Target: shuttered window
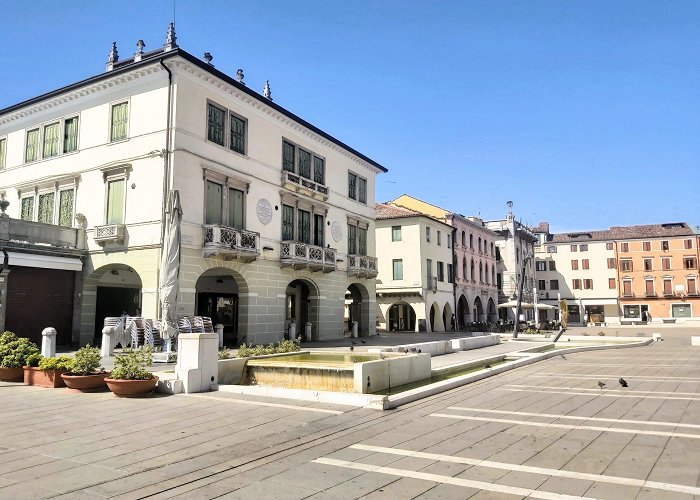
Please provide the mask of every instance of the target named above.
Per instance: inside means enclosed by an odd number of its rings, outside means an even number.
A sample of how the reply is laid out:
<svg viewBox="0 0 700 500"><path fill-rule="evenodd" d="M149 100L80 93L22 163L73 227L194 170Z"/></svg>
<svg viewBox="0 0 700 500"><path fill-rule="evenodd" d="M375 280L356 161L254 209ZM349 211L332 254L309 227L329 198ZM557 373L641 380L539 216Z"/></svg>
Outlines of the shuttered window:
<svg viewBox="0 0 700 500"><path fill-rule="evenodd" d="M117 104L112 106L111 127L111 141L115 141L122 140L127 138L128 112L128 102Z"/></svg>

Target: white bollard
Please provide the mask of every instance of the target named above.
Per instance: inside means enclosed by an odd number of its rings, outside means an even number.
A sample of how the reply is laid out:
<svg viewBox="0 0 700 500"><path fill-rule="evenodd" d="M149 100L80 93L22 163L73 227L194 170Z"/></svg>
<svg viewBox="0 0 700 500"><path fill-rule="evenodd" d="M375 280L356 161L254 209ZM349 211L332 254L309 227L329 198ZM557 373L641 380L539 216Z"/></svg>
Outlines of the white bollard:
<svg viewBox="0 0 700 500"><path fill-rule="evenodd" d="M296 338L296 326L295 322L291 322L289 326L289 336L290 340L292 340Z"/></svg>
<svg viewBox="0 0 700 500"><path fill-rule="evenodd" d="M353 321L352 324L351 334L352 338L357 338L358 336L358 323L357 321Z"/></svg>
<svg viewBox="0 0 700 500"><path fill-rule="evenodd" d="M42 344L41 355L45 357L55 357L56 353L56 343L57 331L52 327L46 327L42 332Z"/></svg>
<svg viewBox="0 0 700 500"><path fill-rule="evenodd" d="M311 322L306 322L305 325L305 334L304 332L305 339L303 340L309 341L311 340L311 336L312 324Z"/></svg>
<svg viewBox="0 0 700 500"><path fill-rule="evenodd" d="M214 326L215 330L219 337L218 344L219 349L222 349L224 346L224 325L219 323Z"/></svg>
<svg viewBox="0 0 700 500"><path fill-rule="evenodd" d="M653 341L657 341L661 340L661 334L659 333L652 333L652 335Z"/></svg>
<svg viewBox="0 0 700 500"><path fill-rule="evenodd" d="M115 329L113 326L105 326L102 331L101 356L104 357L108 357L113 356L114 350L114 345L115 337L114 339Z"/></svg>
<svg viewBox="0 0 700 500"><path fill-rule="evenodd" d="M191 333L178 335L178 354L176 372L178 379L182 381L184 393L206 392L218 389L218 335L214 333Z"/></svg>

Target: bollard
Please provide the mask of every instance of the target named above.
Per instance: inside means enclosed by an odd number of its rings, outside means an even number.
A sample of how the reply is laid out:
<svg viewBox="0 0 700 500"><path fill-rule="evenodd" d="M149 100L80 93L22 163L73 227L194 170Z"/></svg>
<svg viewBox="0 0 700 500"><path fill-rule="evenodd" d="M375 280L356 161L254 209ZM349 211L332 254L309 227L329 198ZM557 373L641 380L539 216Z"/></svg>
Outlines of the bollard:
<svg viewBox="0 0 700 500"><path fill-rule="evenodd" d="M352 332L351 336L354 338L357 338L358 336L358 323L357 321L353 321L352 324Z"/></svg>
<svg viewBox="0 0 700 500"><path fill-rule="evenodd" d="M102 331L101 356L106 357L113 356L114 346L114 339L115 328L112 326L105 326Z"/></svg>
<svg viewBox="0 0 700 500"><path fill-rule="evenodd" d="M309 341L311 340L311 335L312 323L310 322L306 322L305 325L304 338L305 336L304 340ZM291 339L294 340L294 339L295 338Z"/></svg>
<svg viewBox="0 0 700 500"><path fill-rule="evenodd" d="M214 326L215 330L218 335L218 346L221 350L224 346L224 325L219 323Z"/></svg>
<svg viewBox="0 0 700 500"><path fill-rule="evenodd" d="M291 322L289 326L289 336L290 340L295 339L296 337L296 326L295 322Z"/></svg>
<svg viewBox="0 0 700 500"><path fill-rule="evenodd" d="M55 357L56 353L56 343L57 331L52 327L46 327L42 332L42 342L41 355L45 357Z"/></svg>

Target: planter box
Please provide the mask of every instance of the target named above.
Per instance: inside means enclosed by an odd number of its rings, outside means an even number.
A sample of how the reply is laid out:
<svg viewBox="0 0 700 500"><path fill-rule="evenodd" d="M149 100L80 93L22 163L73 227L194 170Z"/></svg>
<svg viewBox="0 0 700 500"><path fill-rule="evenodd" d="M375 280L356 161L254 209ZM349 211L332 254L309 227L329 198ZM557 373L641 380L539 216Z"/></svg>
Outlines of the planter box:
<svg viewBox="0 0 700 500"><path fill-rule="evenodd" d="M24 372L21 367L17 368L0 368L0 381L15 382L22 382L24 379Z"/></svg>
<svg viewBox="0 0 700 500"><path fill-rule="evenodd" d="M141 396L153 393L159 380L157 376L153 376L153 378L145 380L126 380L105 378L105 382L110 390L117 396L127 397L136 396Z"/></svg>
<svg viewBox="0 0 700 500"><path fill-rule="evenodd" d="M49 388L57 388L66 386L61 376L67 370L47 370L43 371L36 367L23 366L24 384Z"/></svg>
<svg viewBox="0 0 700 500"><path fill-rule="evenodd" d="M65 373L61 375L62 378L68 388L84 391L93 391L102 389L106 386L105 379L111 373L105 372L101 373L86 375L72 375Z"/></svg>

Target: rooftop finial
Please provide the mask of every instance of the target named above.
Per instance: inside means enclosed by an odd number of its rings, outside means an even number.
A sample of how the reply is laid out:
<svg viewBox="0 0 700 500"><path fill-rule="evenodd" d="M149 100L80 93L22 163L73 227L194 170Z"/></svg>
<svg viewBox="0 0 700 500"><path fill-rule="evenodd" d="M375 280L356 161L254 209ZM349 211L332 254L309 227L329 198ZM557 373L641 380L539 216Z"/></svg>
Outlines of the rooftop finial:
<svg viewBox="0 0 700 500"><path fill-rule="evenodd" d="M507 217L508 221L512 221L513 219L513 202L511 201L507 201L507 211L508 209Z"/></svg>
<svg viewBox="0 0 700 500"><path fill-rule="evenodd" d="M210 52L205 52L203 56L204 60L208 63L207 64L214 66L213 65L211 62L213 58L213 57Z"/></svg>
<svg viewBox="0 0 700 500"><path fill-rule="evenodd" d="M107 65L107 71L111 71L113 68L114 64L118 62L119 59L117 47L115 40L114 42L113 40L111 49L109 53Z"/></svg>
<svg viewBox="0 0 700 500"><path fill-rule="evenodd" d="M244 74L243 69L238 69L236 73L236 79L240 84L245 85L244 80Z"/></svg>
<svg viewBox="0 0 700 500"><path fill-rule="evenodd" d="M263 91L263 96L272 101L271 91L269 83L269 80L266 80L265 83Z"/></svg>
<svg viewBox="0 0 700 500"><path fill-rule="evenodd" d="M164 51L168 51L178 47L176 41L177 39L175 31L174 22L170 22L169 27L167 32L166 41L164 47Z"/></svg>
<svg viewBox="0 0 700 500"><path fill-rule="evenodd" d="M144 52L145 45L144 41L140 39L136 42L137 49L136 53L134 55L134 62L137 62L141 60Z"/></svg>

